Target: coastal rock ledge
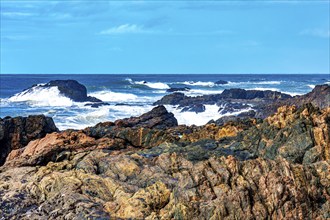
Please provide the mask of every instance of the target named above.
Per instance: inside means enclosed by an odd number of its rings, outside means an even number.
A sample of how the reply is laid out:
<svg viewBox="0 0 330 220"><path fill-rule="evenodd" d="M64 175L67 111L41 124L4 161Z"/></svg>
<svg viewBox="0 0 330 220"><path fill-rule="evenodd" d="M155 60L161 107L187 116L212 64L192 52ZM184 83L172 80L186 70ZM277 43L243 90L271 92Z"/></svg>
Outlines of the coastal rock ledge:
<svg viewBox="0 0 330 220"><path fill-rule="evenodd" d="M115 122L105 122L80 131L69 130L48 134L44 137L31 141L27 145L20 148L15 146L0 169L0 216L5 219L176 219L330 219L330 108L320 108L308 103L300 107L284 105L277 109L276 113L264 119L247 118L224 122L220 125L213 123L202 126L193 126L177 125L176 119L162 106L158 106L142 116L119 120Z"/></svg>

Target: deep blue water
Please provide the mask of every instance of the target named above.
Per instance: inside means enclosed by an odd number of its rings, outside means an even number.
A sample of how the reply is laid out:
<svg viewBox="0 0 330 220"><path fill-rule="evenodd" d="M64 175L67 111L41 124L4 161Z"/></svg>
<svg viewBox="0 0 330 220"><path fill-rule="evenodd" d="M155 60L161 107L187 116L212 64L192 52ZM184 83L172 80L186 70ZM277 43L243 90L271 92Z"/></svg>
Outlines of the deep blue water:
<svg viewBox="0 0 330 220"><path fill-rule="evenodd" d="M274 74L225 74L221 75L207 74L193 74L157 75L135 75L121 74L115 75L66 75L62 74L54 75L43 75L39 74L27 75L11 75L1 74L0 77L0 117L11 116L26 116L32 114L44 114L53 117L56 125L62 129L69 128L80 128L93 125L98 122L108 120L112 121L121 118L139 115L151 109L152 103L167 94L166 89L172 87L188 87L192 89L185 94L193 96L216 93L221 93L224 89L231 88L255 89L264 90L269 89L284 92L293 95L304 94L311 91L315 85L329 83L330 79L329 74L311 74L307 75L291 74L282 75ZM84 106L82 103L75 103L56 93L56 89L49 91L42 91L37 89L32 93L23 96L18 94L33 85L45 83L58 79L74 79L86 86L89 94L111 104L98 109ZM198 115L200 120L196 121L195 113L182 113L173 106L167 106L168 110L173 112L178 119L180 123L197 124L201 124L212 118L216 119L220 117L215 108L209 106L206 112ZM213 83L219 80L224 80L230 82L225 85L216 85ZM119 103L129 104L125 106L115 106Z"/></svg>

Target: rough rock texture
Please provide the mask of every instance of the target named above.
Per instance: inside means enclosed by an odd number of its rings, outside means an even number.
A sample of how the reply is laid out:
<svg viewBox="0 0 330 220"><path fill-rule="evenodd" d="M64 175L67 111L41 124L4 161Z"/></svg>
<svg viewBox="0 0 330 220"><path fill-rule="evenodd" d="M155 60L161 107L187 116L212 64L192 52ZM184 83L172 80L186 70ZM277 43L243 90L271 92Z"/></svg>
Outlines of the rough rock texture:
<svg viewBox="0 0 330 220"><path fill-rule="evenodd" d="M140 127L162 129L169 127L177 126L178 124L176 119L172 113L167 112L166 108L165 107L161 105L154 108L151 111L144 114L138 117L133 117L126 119L119 120L115 121L115 125L121 127L133 127L131 128Z"/></svg>
<svg viewBox="0 0 330 220"><path fill-rule="evenodd" d="M273 115L263 120L248 118L201 126L177 126L172 117L163 107L157 107L150 112L139 117L104 123L81 131L68 131L50 134L43 138L30 142L26 147L12 152L8 157L6 164L0 168L0 216L7 219L241 219L330 219L330 108L320 109L308 103L301 107L283 106Z"/></svg>
<svg viewBox="0 0 330 220"><path fill-rule="evenodd" d="M0 166L4 163L7 156L11 150L21 148L25 146L32 140L44 137L48 133L58 131L52 119L52 118L41 115L35 115L37 116L20 117L16 117L12 118L10 117L0 118Z"/></svg>
<svg viewBox="0 0 330 220"><path fill-rule="evenodd" d="M268 90L264 91L255 90L233 89L226 89L220 94L210 95L206 95L194 97L186 96L182 93L175 93L164 96L162 99L154 103L154 105L167 105L165 104L185 106L193 104L216 104L220 101L225 100L233 100L231 99L244 100L260 99L269 100L278 100L291 98L291 96L283 93Z"/></svg>

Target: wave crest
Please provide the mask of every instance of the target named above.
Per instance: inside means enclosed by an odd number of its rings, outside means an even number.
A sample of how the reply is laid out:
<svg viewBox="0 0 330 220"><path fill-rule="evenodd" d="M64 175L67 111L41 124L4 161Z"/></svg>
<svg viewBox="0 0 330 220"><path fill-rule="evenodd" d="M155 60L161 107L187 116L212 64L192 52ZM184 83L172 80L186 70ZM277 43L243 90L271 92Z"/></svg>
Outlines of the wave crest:
<svg viewBox="0 0 330 220"><path fill-rule="evenodd" d="M40 84L16 94L8 99L9 102L25 102L29 105L34 106L72 106L74 102L69 98L66 97L61 94L57 86L51 87L42 87L42 84Z"/></svg>
<svg viewBox="0 0 330 220"><path fill-rule="evenodd" d="M169 89L171 88L165 83L159 82L155 82L139 81L133 81L132 79L128 78L125 79L131 84L139 85L143 85L153 89L158 89L162 90Z"/></svg>

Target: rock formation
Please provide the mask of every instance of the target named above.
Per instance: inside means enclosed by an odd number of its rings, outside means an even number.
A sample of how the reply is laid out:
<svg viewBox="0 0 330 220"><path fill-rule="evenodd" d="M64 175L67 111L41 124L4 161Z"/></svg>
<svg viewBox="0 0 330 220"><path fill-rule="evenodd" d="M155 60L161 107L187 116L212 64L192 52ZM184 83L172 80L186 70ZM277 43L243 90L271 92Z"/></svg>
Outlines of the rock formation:
<svg viewBox="0 0 330 220"><path fill-rule="evenodd" d="M191 89L188 87L181 87L179 88L171 88L166 90L166 92L173 92L184 91L188 91Z"/></svg>
<svg viewBox="0 0 330 220"><path fill-rule="evenodd" d="M51 81L42 87L51 87L55 86L59 89L60 93L74 101L81 102L88 102L86 101L93 102L103 102L95 97L87 96L87 91L86 87L75 80L53 80Z"/></svg>
<svg viewBox="0 0 330 220"><path fill-rule="evenodd" d="M286 105L279 108L275 114L263 120L243 116L235 120L225 120L201 126L178 126L175 118L162 105L141 116L119 120L115 122L106 122L78 131L67 130L60 133L48 134L44 137L30 142L22 148L11 151L4 166L0 167L0 215L5 219L307 219L330 219L330 108L318 108L309 103L299 107Z"/></svg>
<svg viewBox="0 0 330 220"><path fill-rule="evenodd" d="M19 117L12 118L10 117L0 118L0 166L4 163L7 156L10 152L12 150L21 148L25 146L32 140L44 137L47 133L51 133L57 131L58 131L52 119L52 118L41 115L35 115L37 116Z"/></svg>

